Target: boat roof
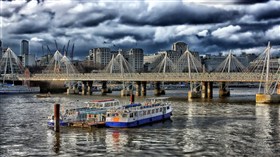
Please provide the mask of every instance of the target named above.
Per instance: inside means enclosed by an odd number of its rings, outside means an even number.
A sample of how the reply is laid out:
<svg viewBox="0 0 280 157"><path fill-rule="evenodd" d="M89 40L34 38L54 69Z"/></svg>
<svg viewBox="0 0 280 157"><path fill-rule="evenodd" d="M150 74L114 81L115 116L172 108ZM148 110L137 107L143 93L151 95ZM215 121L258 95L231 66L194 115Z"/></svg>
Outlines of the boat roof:
<svg viewBox="0 0 280 157"><path fill-rule="evenodd" d="M106 110L82 110L78 112L81 114L97 114L106 113Z"/></svg>
<svg viewBox="0 0 280 157"><path fill-rule="evenodd" d="M116 99L104 99L100 100L96 100L90 101L94 103L102 102L106 102L115 101L119 101Z"/></svg>
<svg viewBox="0 0 280 157"><path fill-rule="evenodd" d="M141 104L139 103L134 103L136 104L131 104L123 106L125 109L133 107L141 106Z"/></svg>

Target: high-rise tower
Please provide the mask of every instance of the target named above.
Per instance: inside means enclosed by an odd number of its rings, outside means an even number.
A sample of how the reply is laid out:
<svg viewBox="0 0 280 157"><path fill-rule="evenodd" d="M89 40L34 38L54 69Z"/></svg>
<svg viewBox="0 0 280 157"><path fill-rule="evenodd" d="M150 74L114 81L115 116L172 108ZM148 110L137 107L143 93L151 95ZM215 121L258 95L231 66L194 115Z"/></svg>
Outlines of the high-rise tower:
<svg viewBox="0 0 280 157"><path fill-rule="evenodd" d="M21 43L20 55L22 56L26 54L26 55L29 54L29 42L26 40L22 40Z"/></svg>

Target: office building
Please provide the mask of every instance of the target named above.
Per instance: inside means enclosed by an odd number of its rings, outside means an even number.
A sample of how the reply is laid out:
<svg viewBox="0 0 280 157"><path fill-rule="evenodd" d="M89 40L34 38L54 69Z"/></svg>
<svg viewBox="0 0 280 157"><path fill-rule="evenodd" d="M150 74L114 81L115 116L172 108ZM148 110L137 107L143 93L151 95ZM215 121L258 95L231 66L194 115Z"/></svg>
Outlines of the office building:
<svg viewBox="0 0 280 157"><path fill-rule="evenodd" d="M22 40L21 42L20 55L21 56L26 55L24 54L29 54L29 42L26 40Z"/></svg>

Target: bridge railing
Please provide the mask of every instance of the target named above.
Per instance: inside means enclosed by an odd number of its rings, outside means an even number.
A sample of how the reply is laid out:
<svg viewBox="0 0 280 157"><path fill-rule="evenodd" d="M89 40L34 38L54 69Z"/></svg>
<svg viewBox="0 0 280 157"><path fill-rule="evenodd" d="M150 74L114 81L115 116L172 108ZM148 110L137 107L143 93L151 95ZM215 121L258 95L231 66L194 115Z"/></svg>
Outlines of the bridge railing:
<svg viewBox="0 0 280 157"><path fill-rule="evenodd" d="M33 74L30 78L26 78L22 75L19 75L18 78L20 80L43 81L54 81L58 80L63 81L116 81L155 81L176 82L187 82L191 81L196 82L202 81L221 82L260 82L261 78L264 78L261 73L194 73L190 74L186 73L127 73L123 74L117 73L82 73L78 74ZM278 74L270 74L269 77L271 81L277 81L278 77Z"/></svg>

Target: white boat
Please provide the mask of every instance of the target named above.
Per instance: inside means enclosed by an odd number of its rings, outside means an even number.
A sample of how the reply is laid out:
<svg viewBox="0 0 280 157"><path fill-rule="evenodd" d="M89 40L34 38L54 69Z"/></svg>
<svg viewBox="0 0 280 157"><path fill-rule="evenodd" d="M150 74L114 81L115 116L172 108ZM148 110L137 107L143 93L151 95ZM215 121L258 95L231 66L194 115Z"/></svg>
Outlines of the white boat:
<svg viewBox="0 0 280 157"><path fill-rule="evenodd" d="M173 110L170 103L167 101L168 97L160 97L156 98L148 98L144 104L133 104L125 106L121 108L110 110L106 112L106 121L105 125L108 127L134 127L139 126L145 124L156 122L168 119L170 119Z"/></svg>
<svg viewBox="0 0 280 157"><path fill-rule="evenodd" d="M105 125L106 115L106 111L109 109L116 108L120 107L120 103L119 100L115 99L104 99L102 100L95 100L90 102L86 102L87 106L85 107L78 108L66 109L65 112L61 112L60 115L60 126L73 126L84 127L99 126L103 126ZM48 126L53 128L54 124L54 116L52 115L48 117Z"/></svg>
<svg viewBox="0 0 280 157"><path fill-rule="evenodd" d="M11 85L3 84L1 85L0 86L0 94L13 94L28 93L39 93L40 91L40 87L29 87L25 85Z"/></svg>

